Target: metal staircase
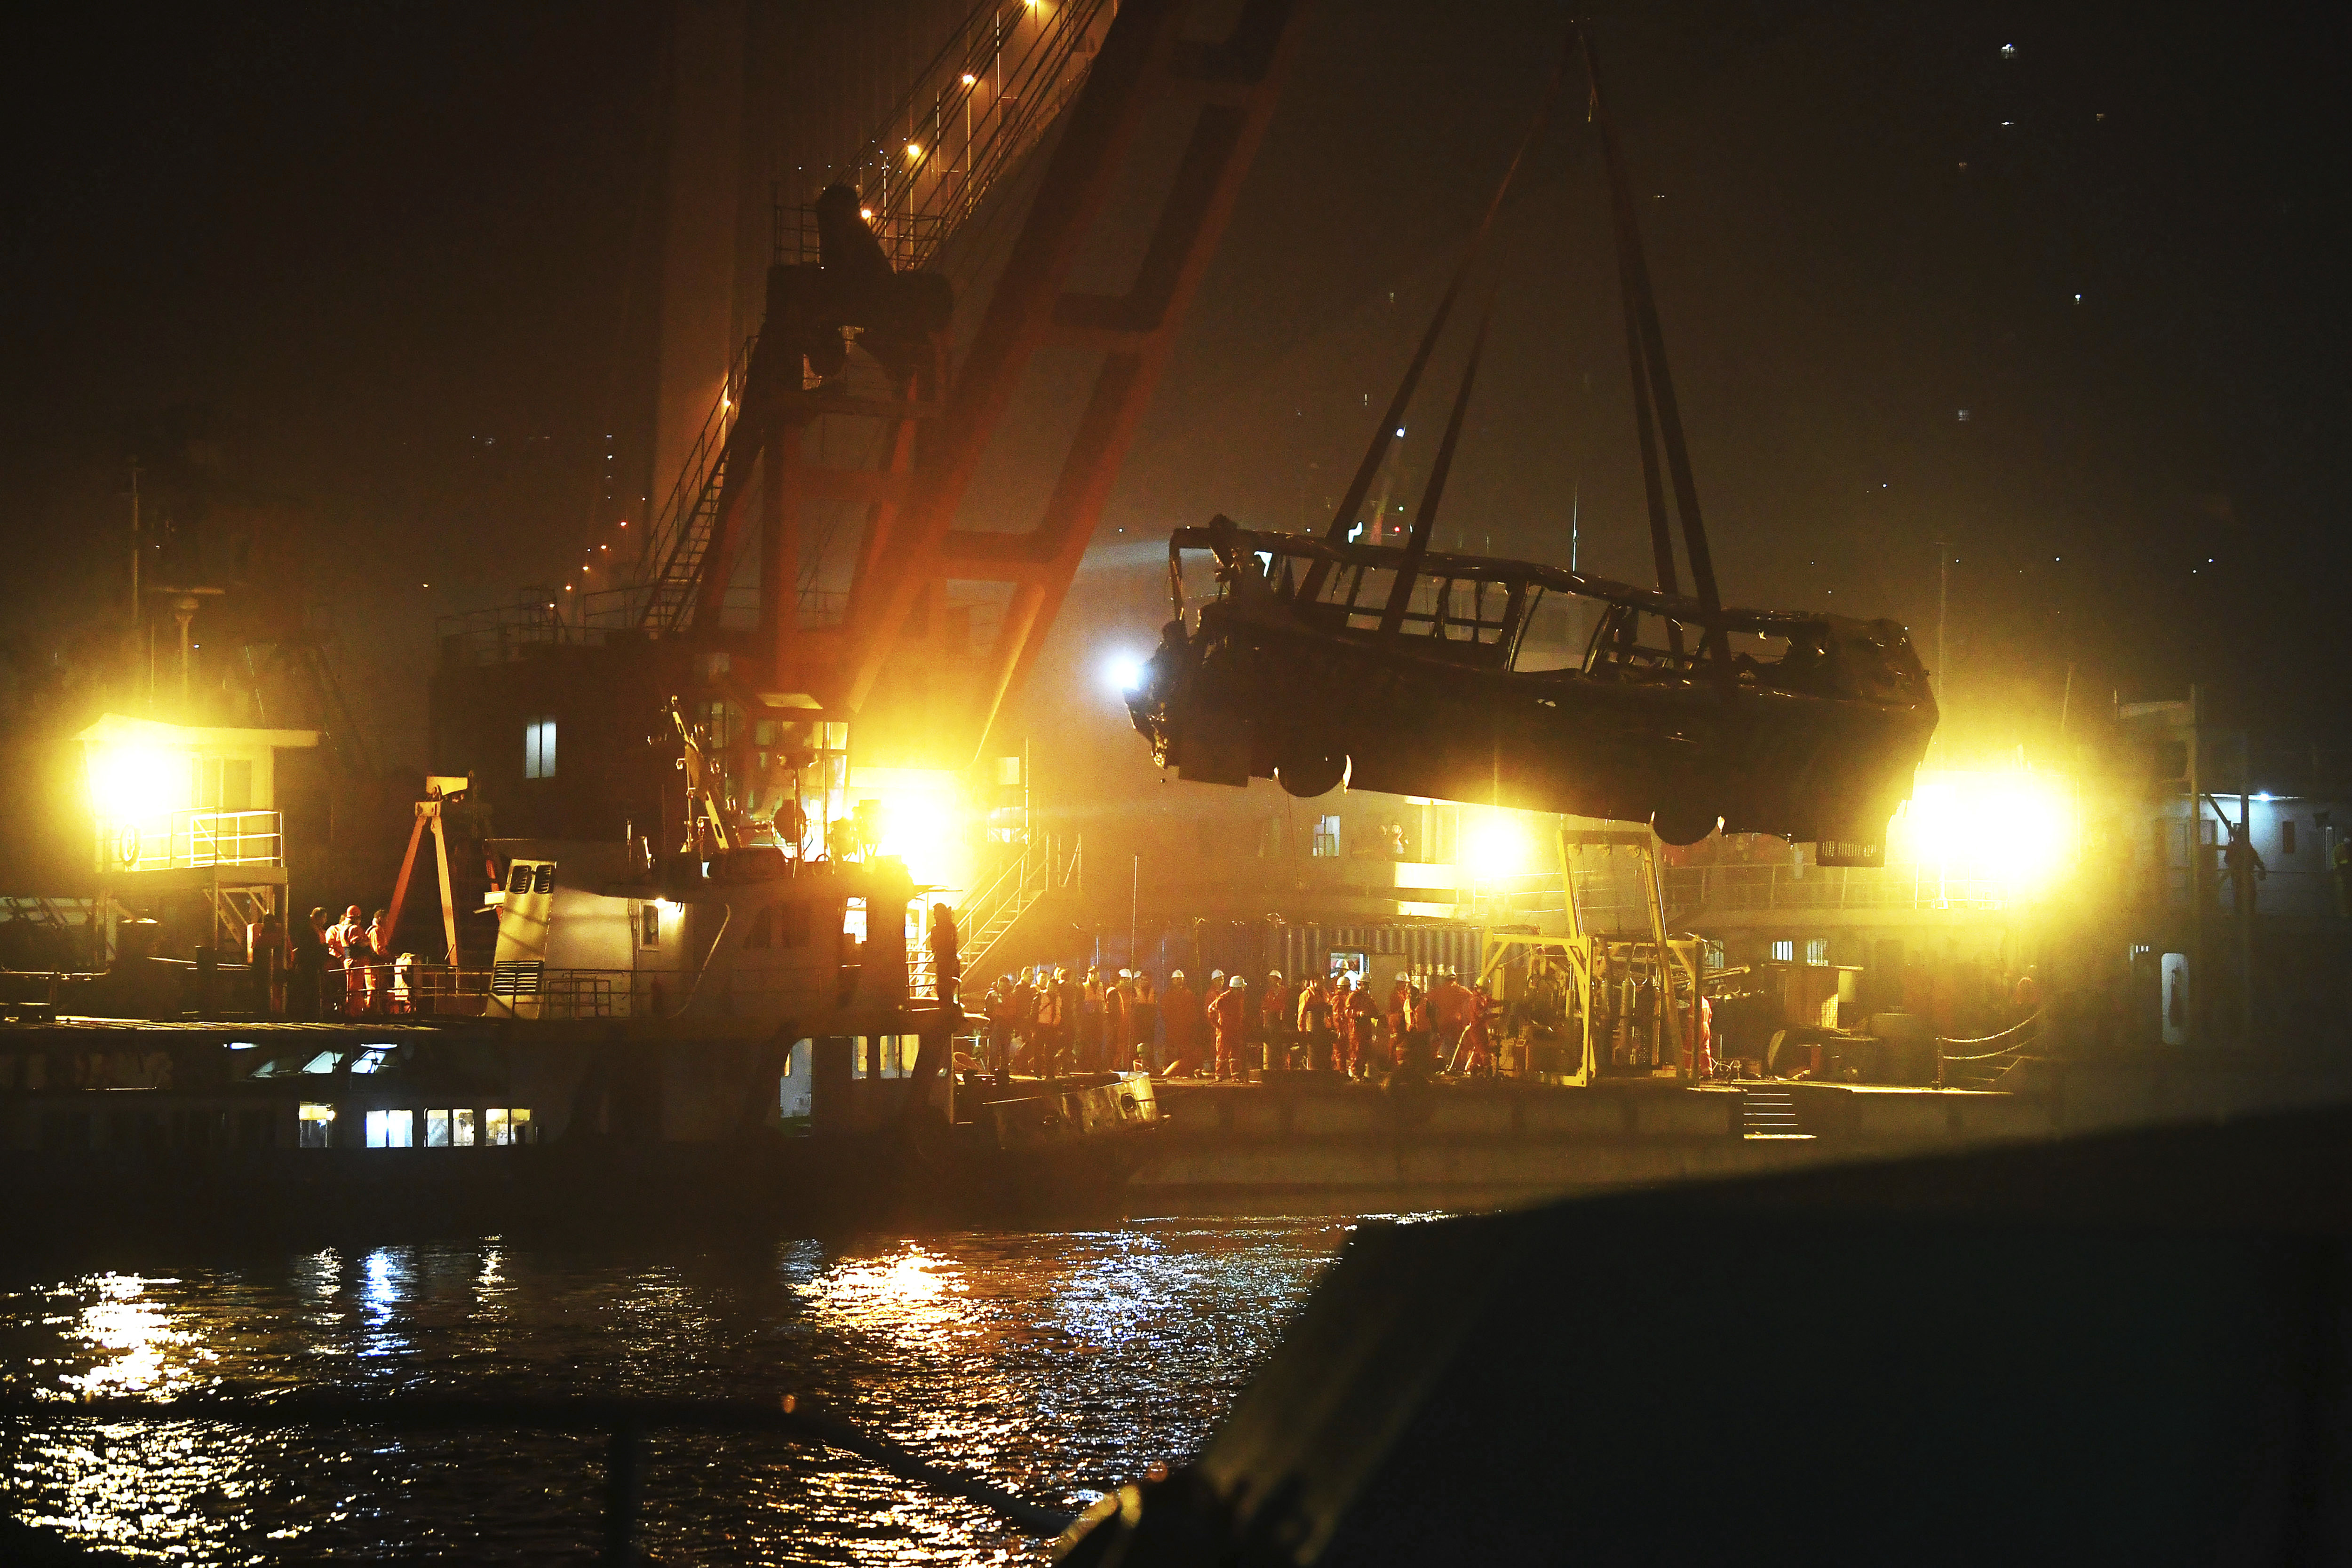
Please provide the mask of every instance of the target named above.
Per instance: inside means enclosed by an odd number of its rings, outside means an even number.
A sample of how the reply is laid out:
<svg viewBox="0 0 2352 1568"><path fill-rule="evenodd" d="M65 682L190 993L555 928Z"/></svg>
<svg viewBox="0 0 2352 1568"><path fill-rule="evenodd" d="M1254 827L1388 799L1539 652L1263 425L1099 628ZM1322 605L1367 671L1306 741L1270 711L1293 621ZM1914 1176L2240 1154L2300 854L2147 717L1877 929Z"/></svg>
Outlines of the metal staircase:
<svg viewBox="0 0 2352 1568"><path fill-rule="evenodd" d="M1048 893L1076 885L1082 862L1082 843L1075 843L1065 855L1056 838L1038 837L1013 847L994 873L968 896L958 915L968 933L962 955L966 973L976 975L1024 916Z"/></svg>
<svg viewBox="0 0 2352 1568"><path fill-rule="evenodd" d="M730 365L724 384L687 456L668 497L649 528L638 560L635 621L643 628L677 631L690 620L724 486L730 441L740 410L745 382L757 338L747 338Z"/></svg>
<svg viewBox="0 0 2352 1568"><path fill-rule="evenodd" d="M1763 1090L1749 1088L1741 1092L1741 1122L1744 1139L1810 1139L1795 1107L1793 1092L1784 1090Z"/></svg>

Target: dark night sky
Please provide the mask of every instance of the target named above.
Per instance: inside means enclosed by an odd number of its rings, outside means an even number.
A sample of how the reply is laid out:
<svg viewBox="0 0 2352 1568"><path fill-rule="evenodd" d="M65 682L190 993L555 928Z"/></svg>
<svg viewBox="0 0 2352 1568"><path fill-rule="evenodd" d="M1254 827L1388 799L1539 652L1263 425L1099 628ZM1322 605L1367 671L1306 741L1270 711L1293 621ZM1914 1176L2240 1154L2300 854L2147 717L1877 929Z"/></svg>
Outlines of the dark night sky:
<svg viewBox="0 0 2352 1568"><path fill-rule="evenodd" d="M2340 730L2347 505L2347 169L2334 125L2347 57L2341 9L1620 4L1594 13L1635 177L1671 354L1728 596L1900 615L1932 650L1937 540L1952 542L1951 707L1985 745L2005 744L2076 663L2083 691L2154 696L2213 681L2261 723ZM330 545L327 597L394 736L419 722L429 617L559 577L589 541L607 431L634 442L646 410L644 205L657 144L658 9L593 5L67 12L11 23L7 209L0 246L0 514L21 553L0 612L10 633L51 633L116 590L122 459L176 407L200 407L244 487L310 506ZM1531 106L1563 13L1538 5L1327 4L1105 526L1106 544L1030 696L1051 704L1118 624L1148 641L1156 617L1123 569L1150 556L1134 542L1219 508L1258 525L1300 527L1352 464L1434 288ZM1638 577L1643 558L1620 331L1591 132L1567 114L1506 224L1495 354L1445 517L1497 549L1563 559L1569 496L1581 497L1588 567Z"/></svg>

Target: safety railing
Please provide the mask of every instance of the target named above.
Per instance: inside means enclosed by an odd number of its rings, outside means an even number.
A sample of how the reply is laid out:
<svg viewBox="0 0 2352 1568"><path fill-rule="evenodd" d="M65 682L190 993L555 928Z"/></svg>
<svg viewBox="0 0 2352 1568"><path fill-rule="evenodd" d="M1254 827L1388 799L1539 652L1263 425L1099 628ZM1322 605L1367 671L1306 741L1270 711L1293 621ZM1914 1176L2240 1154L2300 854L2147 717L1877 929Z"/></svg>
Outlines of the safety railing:
<svg viewBox="0 0 2352 1568"><path fill-rule="evenodd" d="M1669 917L1738 911L1914 910L1995 911L2015 903L2014 890L1998 879L1948 875L1930 867L1843 868L1772 865L1667 867L1662 874Z"/></svg>
<svg viewBox="0 0 2352 1568"><path fill-rule="evenodd" d="M2039 1009L2016 1024L1994 1035L1967 1040L1937 1039L1937 1085L1945 1088L1983 1088L1992 1086L2021 1061L2033 1059L2032 1049L2039 1041L2042 1014Z"/></svg>
<svg viewBox="0 0 2352 1568"><path fill-rule="evenodd" d="M69 1423L207 1423L251 1428L348 1427L370 1431L528 1431L600 1435L605 1438L602 1562L642 1562L636 1547L646 1433L656 1429L739 1437L761 1437L854 1456L906 1482L987 1509L1030 1535L1048 1539L1066 1531L1076 1516L1035 1505L1000 1487L949 1469L840 1418L798 1410L794 1396L782 1396L773 1403L679 1399L551 1398L466 1399L425 1396L372 1398L336 1394L296 1393L266 1399L210 1395L165 1399L14 1400L0 1406L0 1417L21 1430L51 1431Z"/></svg>
<svg viewBox="0 0 2352 1568"><path fill-rule="evenodd" d="M654 587L642 584L589 593L570 593L441 617L436 625L444 665L490 665L524 659L533 648L549 645L602 646L618 634L635 636L658 633L645 627L646 612L655 596ZM760 609L758 590L749 586L727 590L722 602L720 626L743 630L757 624Z"/></svg>
<svg viewBox="0 0 2352 1568"><path fill-rule="evenodd" d="M856 187L867 220L895 271L914 270L929 264L944 240L971 215L993 184L1017 167L1081 88L1117 8L1111 0L1059 0L1048 5L1010 5L1002 0L983 0L970 10L881 122L844 161L826 165L824 178ZM774 214L774 259L806 263L816 259L814 218L799 202L814 193L795 192L789 203L780 191Z"/></svg>
<svg viewBox="0 0 2352 1568"><path fill-rule="evenodd" d="M685 457L668 496L647 525L632 576L660 601L667 590L675 590L684 554L694 549L693 535L698 513L702 512L743 402L743 392L757 340L755 333L742 340L730 361L724 382Z"/></svg>
<svg viewBox="0 0 2352 1568"><path fill-rule="evenodd" d="M690 985L692 977L618 969L551 968L536 961L495 963L490 968L462 968L408 957L381 963L335 966L332 960L320 977L319 1011L327 1017L472 1017L499 1015L562 1021L647 1017L656 986L667 977L674 993L680 979Z"/></svg>
<svg viewBox="0 0 2352 1568"><path fill-rule="evenodd" d="M229 867L276 867L283 864L282 814L273 810L189 810L140 818L103 819L97 824L96 863L100 872L142 872Z"/></svg>

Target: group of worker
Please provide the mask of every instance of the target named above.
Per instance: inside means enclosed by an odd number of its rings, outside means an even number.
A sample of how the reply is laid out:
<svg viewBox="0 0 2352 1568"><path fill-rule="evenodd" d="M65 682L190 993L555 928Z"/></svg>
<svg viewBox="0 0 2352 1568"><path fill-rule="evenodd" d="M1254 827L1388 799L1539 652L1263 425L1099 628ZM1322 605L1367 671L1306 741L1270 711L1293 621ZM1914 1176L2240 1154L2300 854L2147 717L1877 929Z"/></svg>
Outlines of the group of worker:
<svg viewBox="0 0 2352 1568"><path fill-rule="evenodd" d="M1123 968L1108 977L1099 967L1087 967L1082 978L1074 978L1068 967L1036 966L1001 977L988 990L978 1009L985 1021L984 1068L1050 1076L1063 1072L1126 1070L1150 1049L1159 1031L1160 995L1149 974Z"/></svg>
<svg viewBox="0 0 2352 1568"><path fill-rule="evenodd" d="M315 907L295 935L290 956L298 998L304 1001L315 994L321 1016L377 1014L405 1007L405 996L396 997L395 967L398 961L387 910L377 910L370 921L359 904L348 905L341 920L330 924L327 909Z"/></svg>
<svg viewBox="0 0 2352 1568"><path fill-rule="evenodd" d="M1142 970L1090 968L1077 979L1067 967L1037 967L999 977L981 1005L986 1023L982 1067L1045 1076L1066 1071L1149 1071L1162 1076L1245 1080L1253 1070L1327 1071L1370 1078L1391 1071L1494 1072L1495 1002L1446 969L1400 972L1383 999L1354 971L1308 977L1293 988L1277 969L1254 989L1244 976L1213 969L1197 992L1183 970L1171 970L1164 996Z"/></svg>

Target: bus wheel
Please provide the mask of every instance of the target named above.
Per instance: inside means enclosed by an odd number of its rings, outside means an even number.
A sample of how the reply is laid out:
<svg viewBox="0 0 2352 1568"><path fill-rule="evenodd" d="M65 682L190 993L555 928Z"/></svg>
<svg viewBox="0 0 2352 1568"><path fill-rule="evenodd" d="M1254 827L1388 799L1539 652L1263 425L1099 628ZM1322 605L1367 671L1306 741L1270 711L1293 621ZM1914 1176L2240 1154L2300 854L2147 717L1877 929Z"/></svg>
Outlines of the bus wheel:
<svg viewBox="0 0 2352 1568"><path fill-rule="evenodd" d="M1296 742L1276 760L1276 777L1286 790L1297 798L1311 799L1327 794L1343 783L1348 772L1348 756L1318 741L1303 739Z"/></svg>
<svg viewBox="0 0 2352 1568"><path fill-rule="evenodd" d="M1700 842L1716 831L1721 821L1719 813L1685 802L1671 802L1655 809L1652 820L1653 830L1660 840L1671 845L1686 846Z"/></svg>

